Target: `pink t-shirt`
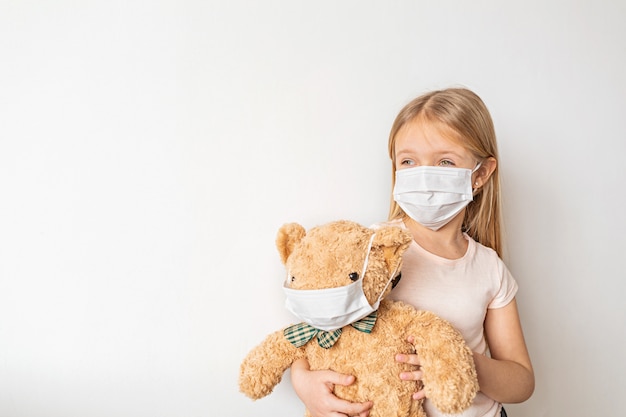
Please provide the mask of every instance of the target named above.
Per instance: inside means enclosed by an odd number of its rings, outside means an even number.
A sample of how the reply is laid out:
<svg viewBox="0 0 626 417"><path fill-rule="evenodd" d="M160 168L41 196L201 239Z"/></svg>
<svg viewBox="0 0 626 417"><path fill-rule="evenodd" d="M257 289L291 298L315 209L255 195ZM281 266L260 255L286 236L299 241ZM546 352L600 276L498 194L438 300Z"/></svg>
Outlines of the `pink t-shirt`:
<svg viewBox="0 0 626 417"><path fill-rule="evenodd" d="M488 354L488 348L484 335L483 325L487 310L504 307L514 299L519 286L495 251L482 245L465 235L468 242L468 250L462 258L452 260L440 257L425 250L413 241L403 257L402 278L390 294L390 298L408 303L420 310L427 310L450 322L462 334L471 350L483 354ZM496 417L500 410L500 404L479 392L472 406L461 415L465 417ZM445 416L426 400L425 407L428 417ZM394 225L405 227L401 219L376 225Z"/></svg>

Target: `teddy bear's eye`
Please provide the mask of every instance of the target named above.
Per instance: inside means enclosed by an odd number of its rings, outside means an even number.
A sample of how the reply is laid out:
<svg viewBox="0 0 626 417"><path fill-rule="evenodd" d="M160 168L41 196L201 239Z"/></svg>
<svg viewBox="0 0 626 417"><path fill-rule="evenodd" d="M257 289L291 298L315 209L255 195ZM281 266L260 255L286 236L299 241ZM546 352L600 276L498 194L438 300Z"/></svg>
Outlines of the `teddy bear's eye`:
<svg viewBox="0 0 626 417"><path fill-rule="evenodd" d="M296 278L294 277L296 276L291 276L290 281L293 282L294 282Z"/></svg>
<svg viewBox="0 0 626 417"><path fill-rule="evenodd" d="M353 272L349 274L349 278L353 281L357 281L359 278L359 274L357 272Z"/></svg>
<svg viewBox="0 0 626 417"><path fill-rule="evenodd" d="M392 288L395 288L400 281L401 279L401 272L399 272L397 276L392 280Z"/></svg>

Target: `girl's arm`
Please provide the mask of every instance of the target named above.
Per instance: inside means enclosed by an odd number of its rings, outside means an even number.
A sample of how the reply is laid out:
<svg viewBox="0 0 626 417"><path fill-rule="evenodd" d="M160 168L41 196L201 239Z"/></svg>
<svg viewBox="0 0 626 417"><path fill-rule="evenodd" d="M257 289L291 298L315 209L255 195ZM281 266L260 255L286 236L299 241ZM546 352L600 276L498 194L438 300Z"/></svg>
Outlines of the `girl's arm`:
<svg viewBox="0 0 626 417"><path fill-rule="evenodd" d="M478 375L480 390L489 397L501 403L518 403L527 400L532 394L534 390L534 373L525 342L515 299L506 306L501 308L488 310L484 325L486 339L490 350L491 358L474 352L474 359Z"/></svg>
<svg viewBox="0 0 626 417"><path fill-rule="evenodd" d="M480 391L496 401L503 403L518 403L527 400L534 391L534 373L525 342L515 299L503 308L488 310L484 325L485 334L492 358L475 352L473 356L479 381ZM419 357L415 354L408 355L402 354L396 356L396 361L420 366ZM421 380L422 371L405 372L401 373L400 379L410 381ZM413 395L414 400L426 397L422 390Z"/></svg>
<svg viewBox="0 0 626 417"><path fill-rule="evenodd" d="M361 403L353 403L337 398L333 393L333 388L335 384L348 386L354 382L354 376L341 374L330 370L315 371L311 371L308 363L306 359L301 359L294 362L291 368L291 379L293 387L299 397L311 414L312 417L343 417L350 416L367 417L372 406L372 401Z"/></svg>

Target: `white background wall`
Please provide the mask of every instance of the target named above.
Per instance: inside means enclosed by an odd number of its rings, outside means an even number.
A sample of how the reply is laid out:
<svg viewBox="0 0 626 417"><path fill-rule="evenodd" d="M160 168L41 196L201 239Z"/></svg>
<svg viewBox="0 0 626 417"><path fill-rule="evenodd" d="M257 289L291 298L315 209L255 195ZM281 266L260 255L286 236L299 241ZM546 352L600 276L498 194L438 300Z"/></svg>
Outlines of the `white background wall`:
<svg viewBox="0 0 626 417"><path fill-rule="evenodd" d="M500 141L508 248L507 262L521 286L518 299L537 378L536 394L526 404L507 407L517 417L617 415L626 386L626 326L624 254L626 247L624 209L626 138L626 3L620 0L582 1L316 1L21 1L1 0L0 5L0 417L147 416L294 416L304 412L287 380L268 398L253 403L237 391L239 361L267 334L290 322L280 289L284 273L274 246L275 231L285 222L296 220L307 227L345 217L368 225L387 216L390 171L386 153L387 133L397 112L410 98L433 88L464 85L479 93L492 111Z"/></svg>

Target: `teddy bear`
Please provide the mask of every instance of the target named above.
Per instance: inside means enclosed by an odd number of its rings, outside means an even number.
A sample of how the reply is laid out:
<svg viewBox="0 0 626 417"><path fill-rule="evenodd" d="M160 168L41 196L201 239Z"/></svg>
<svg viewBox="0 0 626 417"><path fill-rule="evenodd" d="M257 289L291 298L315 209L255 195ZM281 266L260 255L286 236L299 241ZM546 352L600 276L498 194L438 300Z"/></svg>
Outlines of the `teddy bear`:
<svg viewBox="0 0 626 417"><path fill-rule="evenodd" d="M430 312L418 310L405 303L385 298L401 276L402 257L413 238L407 230L395 226L365 227L355 222L343 220L324 224L308 230L296 223L285 224L278 231L276 245L287 274L284 286L287 309L304 321L273 332L247 354L240 366L239 390L252 399L258 399L268 395L281 380L284 372L298 359L306 358L312 370L327 369L355 376L355 382L348 386L335 385L333 389L337 397L354 402L373 401L370 417L426 417L422 400L412 400L412 394L422 388L433 405L445 414L460 413L469 407L479 388L472 353L459 333L449 323ZM402 381L399 376L402 371L414 370L414 366L396 362L394 358L397 353L418 353L423 374L422 382Z"/></svg>

